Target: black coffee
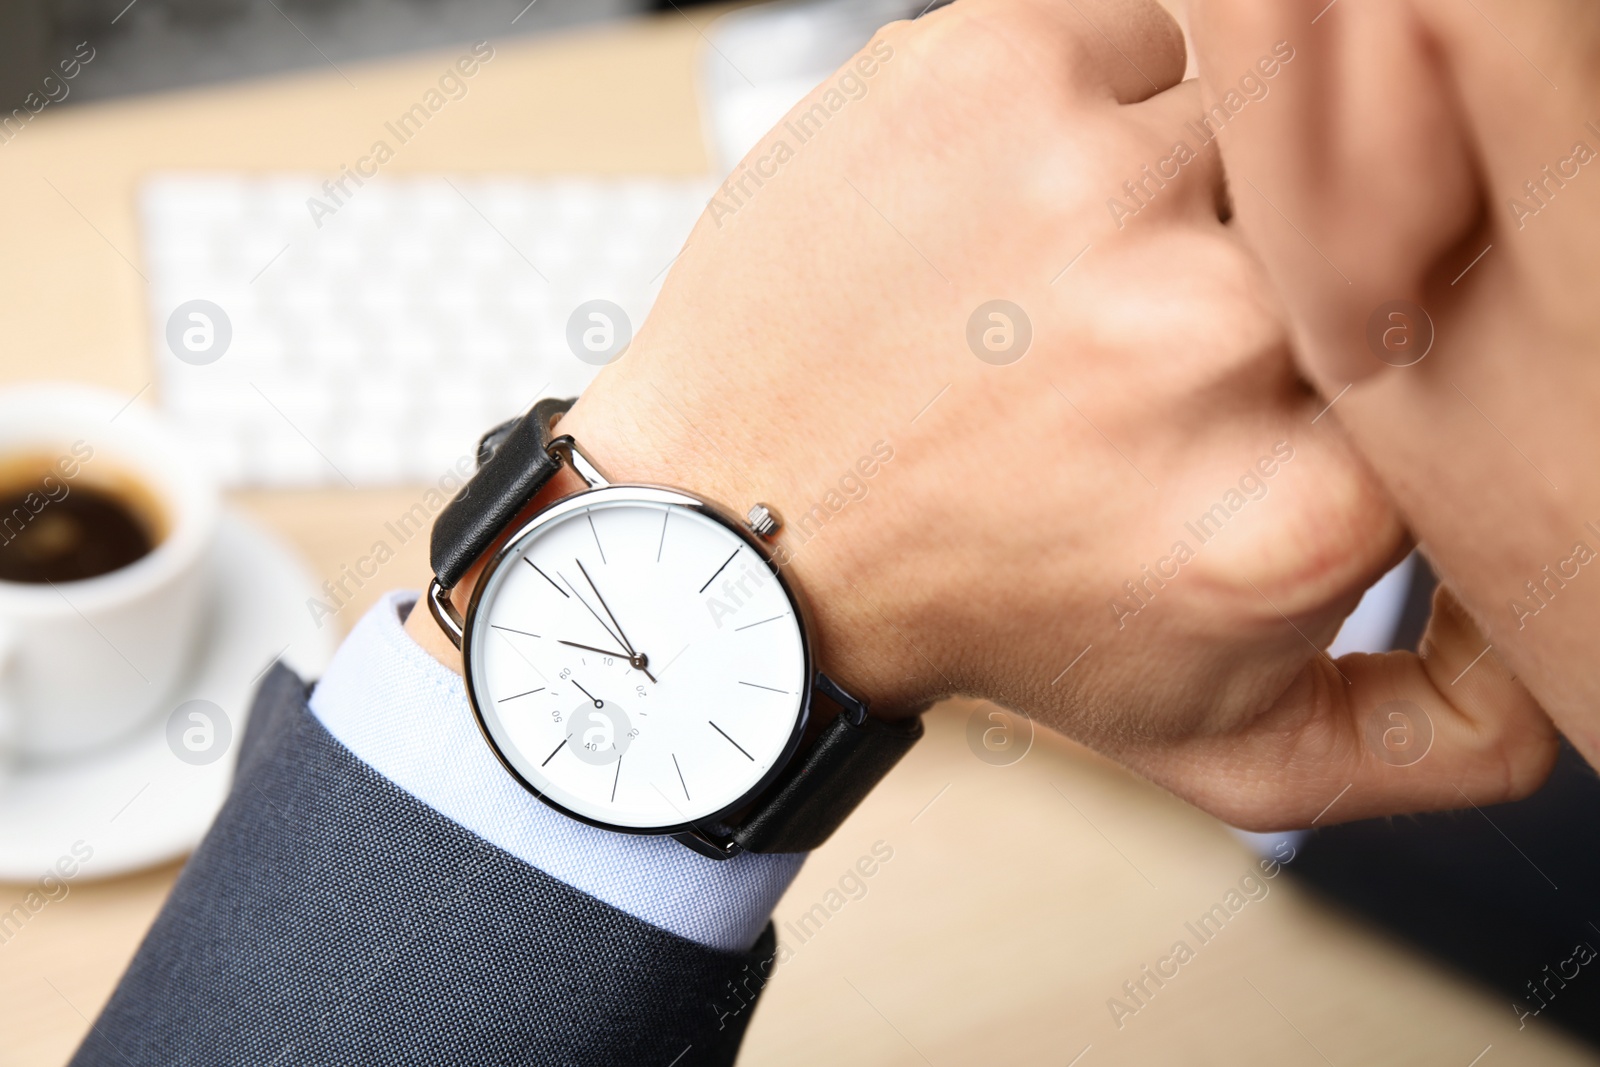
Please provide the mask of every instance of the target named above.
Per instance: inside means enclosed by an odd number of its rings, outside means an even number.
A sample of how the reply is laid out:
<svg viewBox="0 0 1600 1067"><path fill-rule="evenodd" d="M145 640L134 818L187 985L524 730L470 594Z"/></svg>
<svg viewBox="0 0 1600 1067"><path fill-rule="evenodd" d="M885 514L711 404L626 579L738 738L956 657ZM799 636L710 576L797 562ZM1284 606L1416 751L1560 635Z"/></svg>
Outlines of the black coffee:
<svg viewBox="0 0 1600 1067"><path fill-rule="evenodd" d="M69 482L52 473L41 473L30 480L5 479L0 486L0 581L24 583L68 582L100 576L128 565L151 553L157 541L150 524L128 500L107 489L78 480Z"/></svg>

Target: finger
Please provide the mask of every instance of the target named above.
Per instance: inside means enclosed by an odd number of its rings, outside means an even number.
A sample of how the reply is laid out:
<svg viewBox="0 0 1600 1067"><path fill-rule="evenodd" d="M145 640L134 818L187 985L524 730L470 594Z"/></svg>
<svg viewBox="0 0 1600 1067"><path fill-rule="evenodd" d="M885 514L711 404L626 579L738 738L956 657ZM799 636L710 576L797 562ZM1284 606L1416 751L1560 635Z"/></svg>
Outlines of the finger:
<svg viewBox="0 0 1600 1067"><path fill-rule="evenodd" d="M1440 586L1420 655L1401 652L1316 659L1263 716L1233 735L1210 740L1184 753L1185 763L1214 766L1215 774L1190 788L1193 802L1240 827L1265 830L1321 825L1365 817L1493 804L1528 795L1546 778L1557 756L1558 736L1552 723L1500 660L1453 594Z"/></svg>
<svg viewBox="0 0 1600 1067"><path fill-rule="evenodd" d="M1299 328L1298 339L1313 377L1327 393L1387 368L1393 361L1374 352L1367 339L1368 322L1381 306L1397 300L1424 303L1423 280L1431 263L1462 239L1478 215L1474 166L1439 65L1408 2L1352 0L1333 6L1322 0L1205 0L1197 5L1193 25L1208 113L1227 116L1227 135L1219 140L1238 221L1267 264ZM1247 95L1257 81L1267 92L1256 100Z"/></svg>

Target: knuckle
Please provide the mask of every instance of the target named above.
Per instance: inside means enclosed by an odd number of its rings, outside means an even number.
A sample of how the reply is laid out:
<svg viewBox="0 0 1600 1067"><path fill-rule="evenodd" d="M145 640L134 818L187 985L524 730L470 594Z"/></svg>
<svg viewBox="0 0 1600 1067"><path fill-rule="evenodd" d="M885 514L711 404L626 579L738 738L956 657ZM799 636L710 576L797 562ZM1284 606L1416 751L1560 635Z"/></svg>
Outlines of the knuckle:
<svg viewBox="0 0 1600 1067"><path fill-rule="evenodd" d="M920 24L926 20L899 19L887 23L880 27L873 38L874 42L882 41L898 50L907 45L912 37L921 32L923 28ZM866 49L872 48L870 43Z"/></svg>
<svg viewBox="0 0 1600 1067"><path fill-rule="evenodd" d="M1119 0L1063 6L1049 0L971 0L947 6L894 29L897 48L901 40L918 65L926 64L942 81L988 92L1025 82L1035 98L1104 96L1109 85L1124 78L1153 79L1165 88L1180 81L1187 57L1181 28L1157 0Z"/></svg>
<svg viewBox="0 0 1600 1067"><path fill-rule="evenodd" d="M1024 80L1034 89L1063 81L1066 71L1085 62L1092 52L1084 38L1058 13L1024 0L999 0L995 2L951 4L915 21L904 31L906 47L919 65L944 81L987 95Z"/></svg>

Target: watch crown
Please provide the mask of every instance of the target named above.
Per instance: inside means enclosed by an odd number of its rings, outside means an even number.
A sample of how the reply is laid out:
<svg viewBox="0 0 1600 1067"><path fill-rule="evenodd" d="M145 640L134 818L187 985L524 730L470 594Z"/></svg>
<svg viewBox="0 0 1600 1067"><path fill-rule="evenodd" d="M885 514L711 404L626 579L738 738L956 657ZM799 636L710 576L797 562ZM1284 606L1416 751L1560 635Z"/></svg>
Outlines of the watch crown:
<svg viewBox="0 0 1600 1067"><path fill-rule="evenodd" d="M770 539L776 535L782 524L782 520L773 509L763 503L758 503L751 507L747 515L746 524L754 534L764 539Z"/></svg>

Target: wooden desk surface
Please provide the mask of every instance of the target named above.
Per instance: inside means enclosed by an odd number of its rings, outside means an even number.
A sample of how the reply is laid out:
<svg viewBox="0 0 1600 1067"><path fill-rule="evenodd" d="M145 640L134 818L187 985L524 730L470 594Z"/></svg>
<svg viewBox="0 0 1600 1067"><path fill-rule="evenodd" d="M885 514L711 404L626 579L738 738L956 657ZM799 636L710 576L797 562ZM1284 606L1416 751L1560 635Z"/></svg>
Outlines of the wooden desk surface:
<svg viewBox="0 0 1600 1067"><path fill-rule="evenodd" d="M1233 1064L1241 1061L1300 1064L1580 1064L1600 1061L1544 1027L1517 1031L1510 1004L1481 993L1318 904L1280 877L1119 1029L1106 1002L1186 935L1184 927L1253 870L1254 858L1219 825L1059 739L1040 735L1027 757L1009 768L981 763L966 746L967 719L983 706L956 702L933 713L927 740L805 869L777 911L782 940L794 950L759 1004L743 1062L766 1064ZM245 85L49 112L1 151L0 292L6 293L0 382L46 377L86 380L153 399L152 366L134 203L140 176L157 169L332 170L368 145L384 117L406 107L458 53L453 51L346 69L357 88L331 69ZM501 43L462 101L389 165L398 171L645 172L696 175L707 169L691 75L698 34L684 17L672 17L532 42ZM79 883L0 947L0 1067L63 1063L114 985L178 872L171 866L112 881ZM234 501L296 543L322 577L361 553L384 518L407 504L415 491L240 493ZM427 572L419 542L388 569L391 584L421 585ZM876 844L893 852L860 891L843 876ZM0 906L21 899L27 887L0 885ZM814 906L835 907L818 929Z"/></svg>

